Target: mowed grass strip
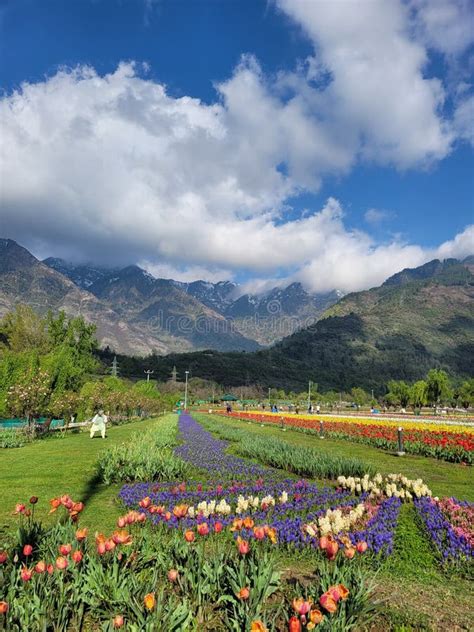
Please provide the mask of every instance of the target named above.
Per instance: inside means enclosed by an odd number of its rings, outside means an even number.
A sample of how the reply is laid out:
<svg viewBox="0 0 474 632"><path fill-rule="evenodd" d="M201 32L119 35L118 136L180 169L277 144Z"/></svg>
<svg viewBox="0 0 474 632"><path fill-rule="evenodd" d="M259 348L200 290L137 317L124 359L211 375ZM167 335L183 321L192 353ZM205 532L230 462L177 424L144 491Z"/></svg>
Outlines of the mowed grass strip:
<svg viewBox="0 0 474 632"><path fill-rule="evenodd" d="M350 458L358 458L372 465L383 474L396 473L400 472L412 479L422 478L432 490L434 495L441 497L446 496L465 500L474 501L474 473L472 467L441 461L433 458L411 455L401 457L374 447L351 442L346 440L322 439L314 435L287 428L284 430L277 426L260 424L213 414L205 416L214 420L218 419L223 425L248 431L249 436L266 437L272 437L287 441L291 445L312 447L324 454Z"/></svg>
<svg viewBox="0 0 474 632"><path fill-rule="evenodd" d="M57 515L46 518L50 499L61 494L68 494L76 501L84 501L85 507L80 522L92 529L109 530L114 526L121 510L116 498L122 484L106 486L98 481L96 465L99 453L107 447L128 441L133 433L139 432L159 425L165 417L159 417L129 423L124 425L108 427L105 441L97 433L94 439L89 438L89 427L78 433L70 433L63 437L51 437L43 440L39 440L20 448L4 449L0 451L0 496L2 500L0 507L0 542L8 529L16 528L18 518L12 515L15 504L20 501L27 503L32 495L38 496L39 500L35 512L47 522L56 522Z"/></svg>

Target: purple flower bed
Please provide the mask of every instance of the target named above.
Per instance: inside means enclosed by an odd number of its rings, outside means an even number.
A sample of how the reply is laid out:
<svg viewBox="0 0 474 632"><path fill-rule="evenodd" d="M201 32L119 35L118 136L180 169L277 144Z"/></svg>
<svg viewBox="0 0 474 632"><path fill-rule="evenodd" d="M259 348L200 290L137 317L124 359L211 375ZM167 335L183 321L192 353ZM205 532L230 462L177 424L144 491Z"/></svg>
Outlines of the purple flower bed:
<svg viewBox="0 0 474 632"><path fill-rule="evenodd" d="M215 438L190 416L183 413L180 418L179 427L183 443L174 451L184 460L209 474L209 479L203 483L190 482L179 485L175 482L163 483L141 483L125 485L118 495L126 507L147 513L149 520L155 524L165 524L170 528L191 529L201 522L207 522L211 530L218 521L225 527L232 524L236 518L251 516L256 524L266 524L276 529L279 543L296 547L317 546L318 542L302 531L304 524L314 521L330 508L353 507L366 500L366 495L355 498L349 491L330 487L320 488L310 481L285 478L283 473L226 453L229 442ZM362 531L352 534L353 543L366 540L369 548L376 553L390 554L393 546L393 537L401 503L399 499L393 498L384 501ZM172 512L174 507L181 504L195 507L202 502L218 501L224 499L233 508L228 515L212 514L206 518L200 515L178 518ZM260 500L270 494L277 504L262 508L245 510L237 514L235 510L239 495L246 496L258 496ZM139 502L148 496L151 506L165 507L165 512L158 514L139 507ZM244 528L238 533L246 539L254 538L253 530ZM289 496L284 504L277 501L284 491Z"/></svg>
<svg viewBox="0 0 474 632"><path fill-rule="evenodd" d="M434 545L444 561L466 559L474 559L474 549L462 535L456 533L451 524L441 510L435 500L427 497L414 500L415 507Z"/></svg>

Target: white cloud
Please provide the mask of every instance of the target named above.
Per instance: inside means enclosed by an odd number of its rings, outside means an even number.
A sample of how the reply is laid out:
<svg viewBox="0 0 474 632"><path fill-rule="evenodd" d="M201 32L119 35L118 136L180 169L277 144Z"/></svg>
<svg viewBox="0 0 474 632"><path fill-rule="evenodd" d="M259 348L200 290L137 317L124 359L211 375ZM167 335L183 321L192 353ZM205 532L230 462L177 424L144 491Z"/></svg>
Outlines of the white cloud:
<svg viewBox="0 0 474 632"><path fill-rule="evenodd" d="M384 209L370 208L365 212L364 216L364 220L370 225L377 226L384 222L395 218L396 214L392 211Z"/></svg>
<svg viewBox="0 0 474 632"><path fill-rule="evenodd" d="M458 55L462 53L474 42L473 11L472 0L411 0L410 5L414 13L415 26L427 46L434 48L448 55Z"/></svg>
<svg viewBox="0 0 474 632"><path fill-rule="evenodd" d="M277 5L302 27L314 44L316 61L331 73L332 80L323 92L328 114L355 144L355 149L366 158L385 164L394 164L401 168L406 168L442 158L450 151L452 136L440 115L445 95L440 81L435 78L426 79L422 73L428 60L426 49L410 37L409 11L401 2L380 0L365 2L335 2L331 0L308 2L293 0L277 0Z"/></svg>
<svg viewBox="0 0 474 632"><path fill-rule="evenodd" d="M469 142L474 147L474 95L470 95L468 96L463 96L457 105L454 115L454 127L457 131L458 137Z"/></svg>

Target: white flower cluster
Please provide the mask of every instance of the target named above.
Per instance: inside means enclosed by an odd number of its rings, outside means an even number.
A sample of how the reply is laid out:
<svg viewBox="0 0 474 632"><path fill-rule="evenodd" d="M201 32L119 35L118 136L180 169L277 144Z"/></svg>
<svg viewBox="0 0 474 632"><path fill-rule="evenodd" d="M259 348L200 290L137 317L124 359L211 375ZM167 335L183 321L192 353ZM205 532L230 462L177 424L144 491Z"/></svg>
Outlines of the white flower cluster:
<svg viewBox="0 0 474 632"><path fill-rule="evenodd" d="M366 510L364 504L361 503L348 513L343 514L341 509L328 509L324 515L319 517L316 522L305 525L306 532L313 537L317 535L323 536L331 534L336 535L342 532L350 531L351 527L363 516Z"/></svg>
<svg viewBox="0 0 474 632"><path fill-rule="evenodd" d="M363 478L355 477L346 477L342 476L338 477L337 482L339 486L345 489L349 489L353 493L357 495L365 492L369 492L370 497L395 497L407 500L413 499L413 497L432 496L431 491L422 479L411 480L401 474L390 474L384 477L378 472L372 479L367 473Z"/></svg>
<svg viewBox="0 0 474 632"><path fill-rule="evenodd" d="M224 498L217 503L215 499L209 502L203 501L198 504L196 508L192 506L188 508L188 512L187 512L190 517L194 517L199 514L200 514L207 518L211 515L215 514L228 515L231 513L231 507Z"/></svg>
<svg viewBox="0 0 474 632"><path fill-rule="evenodd" d="M190 517L194 517L199 514L207 518L214 514L229 515L232 510L231 506L224 498L219 501L213 500L208 502L204 501L200 502L196 507L192 506L188 508L187 513ZM276 502L275 498L271 495L267 495L261 499L257 496L246 496L240 495L237 500L235 513L240 514L253 509L267 508L271 506L275 506ZM288 493L284 490L278 498L279 504L285 504L288 500Z"/></svg>

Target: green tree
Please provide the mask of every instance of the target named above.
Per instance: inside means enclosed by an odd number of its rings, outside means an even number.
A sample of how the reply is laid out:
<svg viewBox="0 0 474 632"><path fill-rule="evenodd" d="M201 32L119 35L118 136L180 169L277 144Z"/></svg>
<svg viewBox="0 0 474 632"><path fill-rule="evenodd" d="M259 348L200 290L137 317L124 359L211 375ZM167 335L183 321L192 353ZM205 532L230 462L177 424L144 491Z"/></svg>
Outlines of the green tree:
<svg viewBox="0 0 474 632"><path fill-rule="evenodd" d="M38 350L44 353L49 349L49 343L45 321L37 315L31 307L24 305L18 305L13 311L6 314L0 323L0 334L5 338L5 346L14 353L20 353L34 349Z"/></svg>
<svg viewBox="0 0 474 632"><path fill-rule="evenodd" d="M439 369L433 369L429 371L426 379L427 387L427 399L429 404L434 405L440 404L450 399L452 395L452 391L448 374L444 371Z"/></svg>
<svg viewBox="0 0 474 632"><path fill-rule="evenodd" d="M462 383L457 392L457 397L461 403L462 406L466 409L474 405L474 378L470 378Z"/></svg>
<svg viewBox="0 0 474 632"><path fill-rule="evenodd" d="M414 408L421 408L427 404L427 383L423 380L419 380L413 384L410 388L409 400L413 407Z"/></svg>
<svg viewBox="0 0 474 632"><path fill-rule="evenodd" d="M388 382L388 391L386 398L387 402L392 405L399 405L405 409L410 400L410 386L404 381L392 380Z"/></svg>
<svg viewBox="0 0 474 632"><path fill-rule="evenodd" d="M48 411L49 404L51 397L51 379L49 374L44 371L39 370L30 372L22 383L17 383L9 388L7 396L7 410L13 415L26 419L28 423L44 414Z"/></svg>
<svg viewBox="0 0 474 632"><path fill-rule="evenodd" d="M363 389L358 387L351 388L351 396L353 401L357 406L361 407L367 405L369 402L370 397L368 393Z"/></svg>

